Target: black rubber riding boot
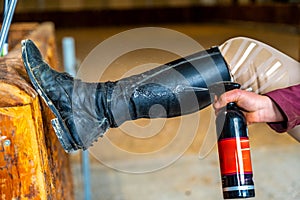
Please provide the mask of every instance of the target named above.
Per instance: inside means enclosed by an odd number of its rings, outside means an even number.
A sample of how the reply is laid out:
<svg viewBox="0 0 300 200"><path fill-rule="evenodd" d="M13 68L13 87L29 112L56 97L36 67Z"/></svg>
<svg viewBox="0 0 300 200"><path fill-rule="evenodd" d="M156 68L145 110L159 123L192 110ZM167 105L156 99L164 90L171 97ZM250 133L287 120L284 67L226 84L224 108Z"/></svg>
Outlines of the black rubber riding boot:
<svg viewBox="0 0 300 200"><path fill-rule="evenodd" d="M58 137L64 148L68 152L80 149L87 149L96 140L106 132L108 128L118 127L126 121L142 118L166 118L180 116L198 111L211 104L211 96L208 90L209 86L217 82L226 81L230 81L231 77L226 63L217 47L212 48L208 50L199 52L185 58L182 58L137 75L122 79L116 82L94 83L87 83L74 79L65 73L60 73L53 70L43 60L39 51L32 41L26 40L22 42L22 53L23 61L32 83L40 95L45 101L56 117L52 122L53 126Z"/></svg>

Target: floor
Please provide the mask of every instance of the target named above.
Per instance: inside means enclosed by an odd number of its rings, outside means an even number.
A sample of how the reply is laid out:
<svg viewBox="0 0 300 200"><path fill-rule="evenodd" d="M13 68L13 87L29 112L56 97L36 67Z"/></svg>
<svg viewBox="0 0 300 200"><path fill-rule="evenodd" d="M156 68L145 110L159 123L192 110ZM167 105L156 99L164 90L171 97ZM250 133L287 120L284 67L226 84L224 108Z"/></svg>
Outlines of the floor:
<svg viewBox="0 0 300 200"><path fill-rule="evenodd" d="M95 146L90 149L91 169L91 188L93 200L134 200L171 199L176 200L191 199L220 200L222 196L218 158L218 153L213 140L205 140L213 110L209 107L193 115L186 117L189 125L182 141L175 142L178 126L182 119L158 120L153 121L139 120L132 127L139 127L128 137L123 137L123 133L127 133L131 126L109 131L105 137L99 140ZM300 159L299 155L300 145L287 134L277 134L264 124L257 124L249 126L249 128L252 161L255 181L256 200L295 200L300 198ZM177 31L186 35L195 40L204 48L208 48L212 46L221 44L230 38L240 36L250 37L264 42L274 47L295 59L300 60L300 54L299 50L300 38L299 32L293 27L278 25L232 22L230 23L177 24L165 24L155 27L162 27ZM124 27L110 27L66 29L57 29L56 36L59 55L61 58L61 41L63 37L72 36L76 42L76 55L78 64L83 63L86 56L100 43L114 35L138 27ZM80 161L80 153L75 153L71 155L74 180L74 192L77 200L83 199L82 168ZM127 74L132 69L127 67L132 63L136 65L134 55L128 57L124 67L116 70L106 70L106 79L114 79ZM155 62L163 62L158 57L166 56L168 60L174 56L166 53L143 51L144 58L147 53L154 55ZM153 133L152 125L162 129ZM113 146L125 151L115 153ZM163 151L171 142L172 144L169 150ZM190 133L196 130L196 136ZM179 42L174 38L172 38L174 43Z"/></svg>

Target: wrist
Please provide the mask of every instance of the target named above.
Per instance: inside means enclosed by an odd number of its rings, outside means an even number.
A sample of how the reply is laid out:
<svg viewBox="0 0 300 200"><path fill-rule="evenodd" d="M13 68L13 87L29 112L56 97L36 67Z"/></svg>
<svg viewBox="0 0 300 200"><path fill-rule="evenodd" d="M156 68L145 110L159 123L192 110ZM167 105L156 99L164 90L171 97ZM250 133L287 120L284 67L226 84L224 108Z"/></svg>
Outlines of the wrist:
<svg viewBox="0 0 300 200"><path fill-rule="evenodd" d="M268 98L270 106L270 115L271 115L269 120L266 122L281 122L285 121L285 117L283 116L285 116L283 112L277 104L272 99L267 96L264 97Z"/></svg>

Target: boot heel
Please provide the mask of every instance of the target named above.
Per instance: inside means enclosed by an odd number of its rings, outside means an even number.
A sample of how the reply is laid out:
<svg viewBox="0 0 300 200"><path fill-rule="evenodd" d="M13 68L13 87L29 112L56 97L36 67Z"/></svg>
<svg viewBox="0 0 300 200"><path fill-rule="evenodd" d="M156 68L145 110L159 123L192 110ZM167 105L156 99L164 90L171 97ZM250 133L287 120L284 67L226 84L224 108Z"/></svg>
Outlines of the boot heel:
<svg viewBox="0 0 300 200"><path fill-rule="evenodd" d="M65 131L58 118L55 118L51 120L51 122L52 126L56 134L58 139L66 152L69 153L74 151L78 149L77 145L73 142L73 140L69 137L70 135L66 129Z"/></svg>
<svg viewBox="0 0 300 200"><path fill-rule="evenodd" d="M63 137L62 138L63 132L62 134L62 129L57 118L55 118L51 120L52 126L53 127L56 134L59 140L61 141Z"/></svg>

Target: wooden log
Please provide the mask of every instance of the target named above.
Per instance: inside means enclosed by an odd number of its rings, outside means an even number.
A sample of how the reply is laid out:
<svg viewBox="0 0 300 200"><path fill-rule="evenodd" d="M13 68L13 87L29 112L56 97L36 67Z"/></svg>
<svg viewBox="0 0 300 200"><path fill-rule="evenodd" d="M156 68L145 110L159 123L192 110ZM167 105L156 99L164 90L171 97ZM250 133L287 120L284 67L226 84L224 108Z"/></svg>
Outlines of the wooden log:
<svg viewBox="0 0 300 200"><path fill-rule="evenodd" d="M21 47L20 43L21 39L29 38L36 43L44 57L50 65L57 68L57 61L54 32L54 25L49 22L39 24L34 23L26 24L16 24L12 26L10 37L11 44L17 44L10 51L8 55L0 59L0 199L11 199L73 199L72 180L69 158L61 146L49 122L53 117L49 109L44 105L31 85L21 59Z"/></svg>

